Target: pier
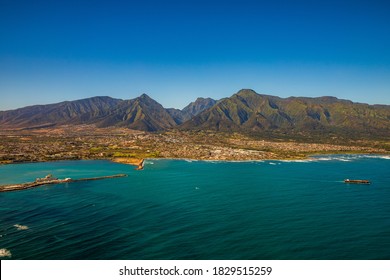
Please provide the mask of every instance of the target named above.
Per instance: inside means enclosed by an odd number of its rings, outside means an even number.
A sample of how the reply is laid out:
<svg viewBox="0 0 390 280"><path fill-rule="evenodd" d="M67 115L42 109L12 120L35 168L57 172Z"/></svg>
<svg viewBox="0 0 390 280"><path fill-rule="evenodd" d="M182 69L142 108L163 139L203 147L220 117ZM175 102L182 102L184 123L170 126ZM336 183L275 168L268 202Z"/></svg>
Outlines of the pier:
<svg viewBox="0 0 390 280"><path fill-rule="evenodd" d="M29 182L20 184L16 184L0 185L0 192L7 192L11 191L24 190L44 185L55 184L69 183L83 181L90 181L108 179L114 178L127 177L127 175L125 174L118 174L114 175L104 176L88 178L72 179L71 178L61 179L54 178L50 175L49 175L44 178L38 178L33 182Z"/></svg>

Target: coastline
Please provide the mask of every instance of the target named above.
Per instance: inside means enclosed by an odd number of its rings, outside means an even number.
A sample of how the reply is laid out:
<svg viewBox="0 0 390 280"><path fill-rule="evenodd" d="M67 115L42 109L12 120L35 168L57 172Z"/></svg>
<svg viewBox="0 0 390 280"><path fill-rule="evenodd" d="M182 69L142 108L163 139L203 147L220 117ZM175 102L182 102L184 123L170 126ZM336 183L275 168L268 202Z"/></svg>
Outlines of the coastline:
<svg viewBox="0 0 390 280"><path fill-rule="evenodd" d="M340 139L326 143L313 141L304 142L304 139L285 138L281 139L256 138L237 133L229 134L206 131L198 132L175 131L156 133L136 132L124 130L118 132L91 127L83 127L60 127L53 129L39 129L24 131L0 131L1 136L0 143L0 165L18 163L48 162L62 160L108 160L119 163L133 165L137 170L141 170L143 166L143 159L173 159L219 161L293 160L305 160L314 155L329 154L390 154L390 142L377 140L362 140Z"/></svg>
<svg viewBox="0 0 390 280"><path fill-rule="evenodd" d="M202 159L179 157L172 157L146 158L142 161L151 160L149 161L170 160L175 160L191 162L233 162L237 163L244 162L242 163L249 162L264 162L271 161L294 162L304 162L322 160L317 158L317 157L348 156L355 156L379 158L390 159L390 153L351 153L342 152L338 153L315 153L309 154L304 157L281 157L258 159ZM126 164L130 164L128 163L120 162ZM131 164L132 165L136 166L136 164ZM112 160L110 161L117 162Z"/></svg>
<svg viewBox="0 0 390 280"><path fill-rule="evenodd" d="M53 162L63 161L94 160L105 160L117 163L131 165L136 167L136 170L144 170L145 160L181 160L190 162L193 161L216 162L252 162L275 161L283 161L287 162L304 161L310 161L315 159L315 157L322 156L339 156L343 155L348 156L371 156L386 157L390 158L390 153L385 153L377 152L379 153L351 152L340 151L335 153L323 152L325 153L317 152L309 153L302 156L290 157L292 156L286 157L278 156L266 158L259 159L255 158L239 159L209 159L201 158L179 157L164 157L126 158L122 157L112 158L89 158L69 159L67 158L51 160L41 160L33 161L27 160L25 161L21 160L15 161L9 160L5 162L0 162L0 166L2 165L17 164Z"/></svg>

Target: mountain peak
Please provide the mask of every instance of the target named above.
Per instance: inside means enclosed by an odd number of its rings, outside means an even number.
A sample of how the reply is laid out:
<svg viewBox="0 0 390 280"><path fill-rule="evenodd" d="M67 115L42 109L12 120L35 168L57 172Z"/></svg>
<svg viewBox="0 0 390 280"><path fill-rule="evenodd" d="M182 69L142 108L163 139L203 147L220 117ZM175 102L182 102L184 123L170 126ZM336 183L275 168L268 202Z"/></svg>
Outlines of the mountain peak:
<svg viewBox="0 0 390 280"><path fill-rule="evenodd" d="M210 98L206 98L198 97L195 102L192 102L184 108L183 107L183 112L190 115L190 116L194 116L210 108L216 104L216 100Z"/></svg>
<svg viewBox="0 0 390 280"><path fill-rule="evenodd" d="M242 97L255 96L256 96L260 95L253 90L251 89L242 89L240 90L235 94Z"/></svg>
<svg viewBox="0 0 390 280"><path fill-rule="evenodd" d="M139 102L148 106L157 106L161 107L163 106L148 95L145 93L144 93L138 97L133 100L135 100Z"/></svg>
<svg viewBox="0 0 390 280"><path fill-rule="evenodd" d="M207 98L199 97L194 101L196 102L200 102L212 100L211 98Z"/></svg>
<svg viewBox="0 0 390 280"><path fill-rule="evenodd" d="M143 94L139 96L139 98L144 99L153 99L145 93L143 93Z"/></svg>

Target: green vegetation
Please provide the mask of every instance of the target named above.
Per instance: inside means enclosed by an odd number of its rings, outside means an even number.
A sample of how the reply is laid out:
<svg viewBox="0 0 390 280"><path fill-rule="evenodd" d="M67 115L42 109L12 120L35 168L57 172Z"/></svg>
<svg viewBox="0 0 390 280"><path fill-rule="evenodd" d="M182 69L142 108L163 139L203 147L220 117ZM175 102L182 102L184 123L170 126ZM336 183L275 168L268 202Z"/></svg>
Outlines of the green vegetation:
<svg viewBox="0 0 390 280"><path fill-rule="evenodd" d="M3 129L33 131L39 129L54 130L63 125L71 127L77 125L93 125L100 128L116 129L120 127L150 132L175 130L192 131L198 134L197 139L201 134L209 136L214 132L238 133L251 136L255 139L266 139L274 141L292 139L299 142L320 143L336 143L342 145L347 141L372 140L384 141L390 137L390 106L361 104L332 97L308 98L295 97L287 98L258 94L252 90L242 90L228 98L217 100L199 98L182 110L165 108L145 94L130 100L119 100L108 97L97 97L42 106L31 106L15 110L0 112L0 124ZM113 152L102 146L90 146L90 153Z"/></svg>

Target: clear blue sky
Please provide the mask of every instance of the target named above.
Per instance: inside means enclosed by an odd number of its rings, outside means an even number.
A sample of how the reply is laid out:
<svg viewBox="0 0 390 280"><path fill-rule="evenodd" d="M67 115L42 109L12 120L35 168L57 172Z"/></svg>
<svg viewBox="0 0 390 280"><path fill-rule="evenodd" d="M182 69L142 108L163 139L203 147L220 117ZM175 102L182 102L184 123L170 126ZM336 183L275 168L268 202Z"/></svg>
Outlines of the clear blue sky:
<svg viewBox="0 0 390 280"><path fill-rule="evenodd" d="M0 110L12 109L33 104L44 104L102 95L127 99L146 93L166 107L182 108L198 96L217 98L228 97L242 88L251 88L260 93L282 96L317 96L330 95L359 102L390 104L390 1L298 1L211 1L144 1L38 1L0 0Z"/></svg>

